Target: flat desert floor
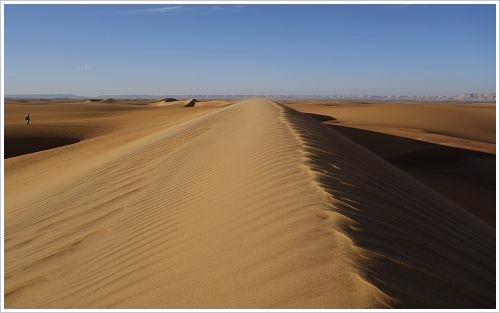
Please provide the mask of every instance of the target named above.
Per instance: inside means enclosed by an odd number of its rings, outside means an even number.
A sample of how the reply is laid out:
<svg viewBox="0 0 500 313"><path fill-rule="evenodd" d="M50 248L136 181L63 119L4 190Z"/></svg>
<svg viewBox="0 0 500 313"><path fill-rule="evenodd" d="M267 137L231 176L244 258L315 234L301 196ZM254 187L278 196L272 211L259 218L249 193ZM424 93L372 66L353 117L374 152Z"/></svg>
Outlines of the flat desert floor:
<svg viewBox="0 0 500 313"><path fill-rule="evenodd" d="M495 105L396 104L350 103L310 101L276 102L260 99L237 101L200 101L193 107L184 107L184 101L7 101L5 105L5 218L5 308L496 308ZM32 125L25 125L24 115L30 112Z"/></svg>

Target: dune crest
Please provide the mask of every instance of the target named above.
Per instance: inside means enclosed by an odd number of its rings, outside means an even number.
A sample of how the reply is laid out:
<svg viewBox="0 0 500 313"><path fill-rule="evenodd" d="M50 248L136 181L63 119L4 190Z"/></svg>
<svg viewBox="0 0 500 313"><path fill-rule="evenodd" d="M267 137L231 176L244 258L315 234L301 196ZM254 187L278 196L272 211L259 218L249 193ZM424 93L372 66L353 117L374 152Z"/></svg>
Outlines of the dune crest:
<svg viewBox="0 0 500 313"><path fill-rule="evenodd" d="M348 219L342 226L344 232L360 250L353 258L364 277L382 291L391 296L391 306L406 308L493 308L495 304L495 229L465 209L455 204L408 175L336 132L310 119L306 121L302 113L286 108L285 113L293 128L302 141L308 156L308 164L317 175L317 180L331 198L335 211Z"/></svg>
<svg viewBox="0 0 500 313"><path fill-rule="evenodd" d="M495 235L493 229L465 211L359 146L304 115L266 100L247 100L213 111L172 127L166 127L126 145L92 168L67 178L61 173L60 188L30 197L28 202L16 200L23 194L6 192L5 237L5 302L7 308L33 307L42 308L268 308L495 307ZM5 177L7 186L15 173Z"/></svg>

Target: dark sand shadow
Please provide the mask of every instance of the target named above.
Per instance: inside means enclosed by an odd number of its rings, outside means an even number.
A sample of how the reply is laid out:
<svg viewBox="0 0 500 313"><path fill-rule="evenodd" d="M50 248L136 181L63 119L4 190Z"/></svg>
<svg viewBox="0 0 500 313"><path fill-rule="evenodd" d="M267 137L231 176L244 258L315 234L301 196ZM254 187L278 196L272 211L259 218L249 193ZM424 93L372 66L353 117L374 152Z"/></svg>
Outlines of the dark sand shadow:
<svg viewBox="0 0 500 313"><path fill-rule="evenodd" d="M469 150L439 145L412 139L349 127L324 124L378 155L409 174L420 180L440 193L485 221L492 226L496 226L496 204L495 200L496 192L496 180L495 173L496 159L495 155Z"/></svg>
<svg viewBox="0 0 500 313"><path fill-rule="evenodd" d="M50 137L26 136L21 137L5 137L4 144L5 144L4 157L6 159L22 155L41 151L55 148L76 143L80 141L80 139L72 137L58 137L54 136Z"/></svg>
<svg viewBox="0 0 500 313"><path fill-rule="evenodd" d="M306 115L320 122L332 121L336 121L336 119L334 117L326 115L311 113L303 113Z"/></svg>

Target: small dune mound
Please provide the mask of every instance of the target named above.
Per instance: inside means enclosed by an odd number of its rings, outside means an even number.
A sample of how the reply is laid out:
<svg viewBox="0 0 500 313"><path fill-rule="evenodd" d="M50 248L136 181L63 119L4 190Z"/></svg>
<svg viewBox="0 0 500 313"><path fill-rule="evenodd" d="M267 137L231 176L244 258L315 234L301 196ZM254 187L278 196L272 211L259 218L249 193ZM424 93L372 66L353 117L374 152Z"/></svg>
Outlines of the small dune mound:
<svg viewBox="0 0 500 313"><path fill-rule="evenodd" d="M169 97L165 98L164 98L159 101L163 102L168 102L179 101L175 98Z"/></svg>
<svg viewBox="0 0 500 313"><path fill-rule="evenodd" d="M199 101L195 99L190 99L186 101L184 106L187 107L193 107L197 104L195 103Z"/></svg>
<svg viewBox="0 0 500 313"><path fill-rule="evenodd" d="M179 104L180 106L183 102L184 101L179 101L178 99L170 97L166 97L168 98L158 99L160 100L154 100L153 102L149 103L154 106L170 106Z"/></svg>
<svg viewBox="0 0 500 313"><path fill-rule="evenodd" d="M100 102L104 100L102 99L90 99L86 101L90 102Z"/></svg>

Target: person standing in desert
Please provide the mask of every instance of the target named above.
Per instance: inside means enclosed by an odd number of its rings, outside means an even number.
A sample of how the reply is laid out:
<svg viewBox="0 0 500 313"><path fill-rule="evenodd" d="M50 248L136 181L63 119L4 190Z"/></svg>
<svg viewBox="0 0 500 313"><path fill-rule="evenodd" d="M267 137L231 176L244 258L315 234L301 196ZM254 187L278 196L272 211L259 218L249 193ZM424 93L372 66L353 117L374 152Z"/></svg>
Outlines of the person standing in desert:
<svg viewBox="0 0 500 313"><path fill-rule="evenodd" d="M31 114L27 113L25 118L26 122L26 125L29 125L30 123L30 115Z"/></svg>

